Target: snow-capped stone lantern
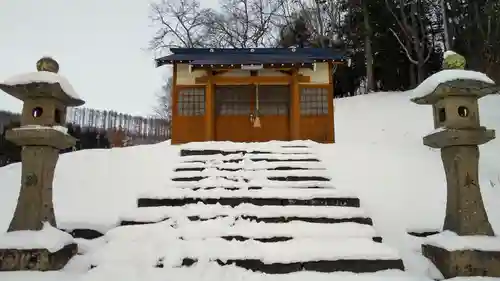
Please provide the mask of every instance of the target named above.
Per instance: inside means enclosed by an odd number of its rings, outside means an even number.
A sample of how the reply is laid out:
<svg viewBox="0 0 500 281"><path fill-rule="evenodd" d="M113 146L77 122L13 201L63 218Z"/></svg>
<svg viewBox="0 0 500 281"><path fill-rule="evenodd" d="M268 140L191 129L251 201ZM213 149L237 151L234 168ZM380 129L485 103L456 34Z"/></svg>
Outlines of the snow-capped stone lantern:
<svg viewBox="0 0 500 281"><path fill-rule="evenodd" d="M54 174L60 151L75 145L76 139L67 134L67 130L64 126L66 122L66 110L68 106L78 106L85 103L76 94L67 80L58 74L59 66L57 62L51 58L45 57L37 62L37 72L16 76L0 84L0 89L24 102L21 117L21 127L6 132L6 139L22 147L22 171L21 188L16 208L7 232L4 236L0 236L0 271L11 270L57 270L63 267L77 251L77 246L72 241L70 235L56 229L56 221L54 211L52 190ZM60 236L56 240L60 241L65 240L58 249L51 245L29 245L43 238L48 233ZM28 245L18 245L20 240L15 237L31 237L31 235L39 237L32 237L31 241L25 241Z"/></svg>
<svg viewBox="0 0 500 281"><path fill-rule="evenodd" d="M458 242L473 236L481 236L486 239L495 235L488 218L480 191L478 175L479 153L479 145L489 142L495 138L495 132L480 125L478 99L499 91L492 80L482 73L464 70L466 60L455 52L447 55L443 64L444 70L430 77L421 84L422 88L432 90L412 99L414 103L424 105L433 105L434 113L434 122L436 130L423 138L424 145L441 149L441 156L446 176L447 186L446 214L442 233L430 238L422 247L423 254L432 261L446 278L450 278L458 276L491 276L500 277L500 252L492 251L484 251L479 248L450 249L436 241L445 240L449 243Z"/></svg>

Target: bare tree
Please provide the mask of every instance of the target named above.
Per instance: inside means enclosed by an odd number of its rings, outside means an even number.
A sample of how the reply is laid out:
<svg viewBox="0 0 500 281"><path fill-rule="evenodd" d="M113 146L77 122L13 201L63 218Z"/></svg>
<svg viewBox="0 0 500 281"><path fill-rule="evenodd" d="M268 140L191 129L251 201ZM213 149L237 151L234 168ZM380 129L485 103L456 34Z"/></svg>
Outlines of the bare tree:
<svg viewBox="0 0 500 281"><path fill-rule="evenodd" d="M372 33L373 35L372 27L370 21L370 16L368 8L368 0L361 0L362 9L363 13L364 25L365 32L364 36L365 42L364 50L365 48L366 66L367 89L370 92L376 91L375 86L374 69L373 64L374 66L374 60L372 48Z"/></svg>
<svg viewBox="0 0 500 281"><path fill-rule="evenodd" d="M445 49L446 51L451 49L451 43L448 28L447 6L446 0L439 0L440 2L440 7L442 16L443 32L443 38Z"/></svg>
<svg viewBox="0 0 500 281"><path fill-rule="evenodd" d="M157 95L157 99L158 103L154 110L156 116L167 121L167 122L171 123L172 115L172 95L173 77L169 76L166 80L164 85L161 88Z"/></svg>
<svg viewBox="0 0 500 281"><path fill-rule="evenodd" d="M388 0L385 0L386 5L396 21L400 31L399 33L395 30L391 28L390 30L397 40L411 63L417 67L417 77L412 79L413 86L421 82L425 79L425 71L424 66L430 58L433 52L434 46L434 42L431 37L428 28L429 26L426 13L423 7L425 7L423 0L416 0L412 1L404 0L396 0L396 8L397 12L394 11L392 6ZM412 70L410 73L414 73Z"/></svg>
<svg viewBox="0 0 500 281"><path fill-rule="evenodd" d="M153 24L157 29L156 33L149 43L150 50L160 50L173 47L206 47L206 36L208 31L206 14L210 13L210 9L202 9L198 0L161 0L160 2L151 4L151 11L150 18Z"/></svg>
<svg viewBox="0 0 500 281"><path fill-rule="evenodd" d="M278 35L278 27L284 18L284 9L286 0L220 0L220 6L219 10L212 10L206 15L209 19L207 23L207 28L209 29L207 38L211 41L213 45L220 47L245 48L256 47L267 47L272 46L277 39Z"/></svg>
<svg viewBox="0 0 500 281"><path fill-rule="evenodd" d="M500 81L500 2L496 0L480 0L474 1L457 0L448 2L449 10L448 16L450 24L449 29L453 36L452 47L466 55L468 67L486 73L498 82Z"/></svg>

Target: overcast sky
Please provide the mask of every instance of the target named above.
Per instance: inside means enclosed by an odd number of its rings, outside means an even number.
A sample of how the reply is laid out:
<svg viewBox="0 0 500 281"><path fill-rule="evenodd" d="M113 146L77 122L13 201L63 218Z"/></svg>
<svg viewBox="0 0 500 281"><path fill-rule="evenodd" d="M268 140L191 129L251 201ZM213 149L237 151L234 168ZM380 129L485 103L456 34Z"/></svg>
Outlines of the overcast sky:
<svg viewBox="0 0 500 281"><path fill-rule="evenodd" d="M43 56L51 56L59 62L61 74L69 80L79 95L88 102L85 106L101 109L108 109L133 114L146 115L151 114L156 101L155 94L160 87L169 67L154 68L154 55L144 50L154 31L150 26L149 13L149 0L0 0L0 82L13 75L36 70L36 61ZM21 110L21 102L0 91L0 109L14 111Z"/></svg>

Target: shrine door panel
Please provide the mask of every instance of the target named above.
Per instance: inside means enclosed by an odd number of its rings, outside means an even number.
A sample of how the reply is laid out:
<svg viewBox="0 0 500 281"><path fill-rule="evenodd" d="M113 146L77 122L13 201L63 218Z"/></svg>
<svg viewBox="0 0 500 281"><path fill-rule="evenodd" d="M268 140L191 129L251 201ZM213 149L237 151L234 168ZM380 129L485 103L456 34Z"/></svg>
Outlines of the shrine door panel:
<svg viewBox="0 0 500 281"><path fill-rule="evenodd" d="M252 125L250 121L250 115L253 111L253 100L255 95L254 86L250 85L218 86L215 87L215 139L218 141L223 141L246 142L251 141L252 135Z"/></svg>
<svg viewBox="0 0 500 281"><path fill-rule="evenodd" d="M256 93L255 108L258 109L261 127L259 128L253 128L252 132L253 134L253 141L262 141L279 140L286 141L290 139L290 132L289 127L290 123L289 119L290 99L290 89L288 85L258 85L256 88Z"/></svg>

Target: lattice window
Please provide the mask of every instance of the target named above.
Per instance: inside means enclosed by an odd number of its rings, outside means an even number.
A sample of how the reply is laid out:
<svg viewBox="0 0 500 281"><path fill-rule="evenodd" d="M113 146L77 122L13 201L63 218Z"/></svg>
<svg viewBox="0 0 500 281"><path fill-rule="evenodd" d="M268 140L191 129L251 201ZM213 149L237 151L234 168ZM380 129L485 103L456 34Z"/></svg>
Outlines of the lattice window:
<svg viewBox="0 0 500 281"><path fill-rule="evenodd" d="M290 94L288 86L282 86L260 85L259 88L258 102L259 108L259 114L264 115L288 115Z"/></svg>
<svg viewBox="0 0 500 281"><path fill-rule="evenodd" d="M216 109L217 115L250 115L251 111L251 107L253 91L253 87L249 86L221 86L216 88Z"/></svg>
<svg viewBox="0 0 500 281"><path fill-rule="evenodd" d="M178 110L178 114L182 116L200 116L205 114L205 87L194 87L192 88L183 88L179 90L178 98L177 102Z"/></svg>
<svg viewBox="0 0 500 281"><path fill-rule="evenodd" d="M303 87L301 88L300 103L301 111L301 115L328 115L328 89L324 88L313 88Z"/></svg>

